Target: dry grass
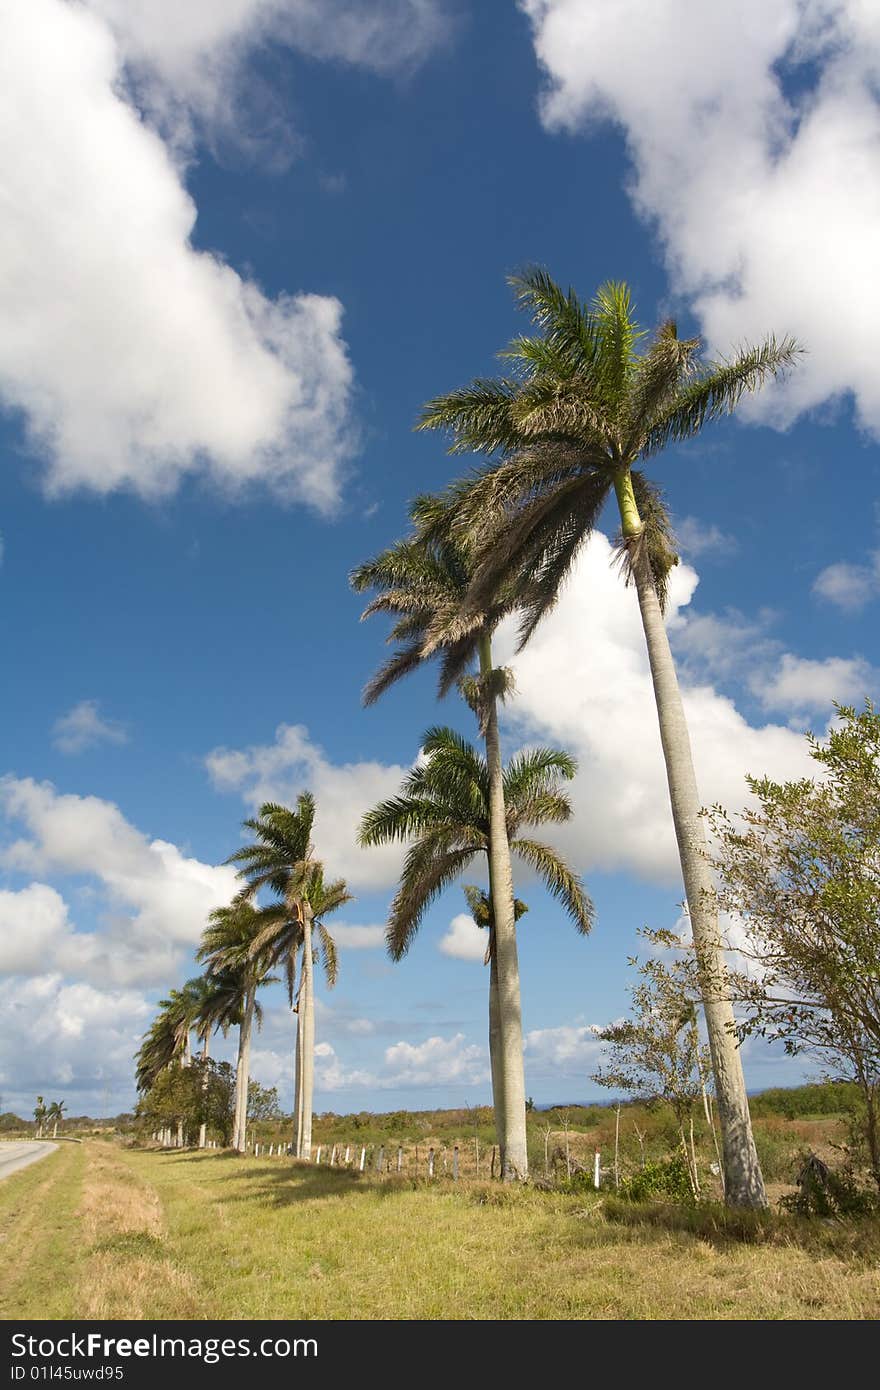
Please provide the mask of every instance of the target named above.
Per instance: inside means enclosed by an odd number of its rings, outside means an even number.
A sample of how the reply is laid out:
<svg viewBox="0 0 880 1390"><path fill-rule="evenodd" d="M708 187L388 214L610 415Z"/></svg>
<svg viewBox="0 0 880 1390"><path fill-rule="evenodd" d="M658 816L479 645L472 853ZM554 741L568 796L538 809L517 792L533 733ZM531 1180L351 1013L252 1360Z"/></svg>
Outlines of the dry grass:
<svg viewBox="0 0 880 1390"><path fill-rule="evenodd" d="M3 1304L5 1316L242 1318L469 1319L868 1319L880 1316L880 1234L876 1225L804 1226L788 1218L733 1221L721 1212L632 1208L615 1201L465 1183L457 1185L370 1178L273 1159L264 1161L219 1154L136 1152L93 1142L84 1146L80 1187L72 1190L60 1154L4 1182L1 1197L17 1186L20 1220L32 1236L17 1246L24 1267L51 1257L57 1294L52 1315L40 1303L39 1283L26 1268ZM54 1248L39 1244L45 1223L57 1223Z"/></svg>

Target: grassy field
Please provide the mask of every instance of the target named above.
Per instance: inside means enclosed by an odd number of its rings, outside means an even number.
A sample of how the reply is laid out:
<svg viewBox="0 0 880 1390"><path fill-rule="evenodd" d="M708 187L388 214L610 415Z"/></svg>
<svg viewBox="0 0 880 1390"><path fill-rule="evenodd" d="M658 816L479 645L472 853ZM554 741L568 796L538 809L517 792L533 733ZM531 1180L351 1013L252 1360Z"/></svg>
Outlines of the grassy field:
<svg viewBox="0 0 880 1390"><path fill-rule="evenodd" d="M510 1191L486 1184L425 1184L217 1153L147 1151L92 1141L68 1146L0 1184L0 1314L4 1318L146 1318L569 1319L862 1319L880 1316L880 1233L876 1224L803 1223L776 1215L730 1223L719 1209L683 1210L630 1207L609 1197Z"/></svg>

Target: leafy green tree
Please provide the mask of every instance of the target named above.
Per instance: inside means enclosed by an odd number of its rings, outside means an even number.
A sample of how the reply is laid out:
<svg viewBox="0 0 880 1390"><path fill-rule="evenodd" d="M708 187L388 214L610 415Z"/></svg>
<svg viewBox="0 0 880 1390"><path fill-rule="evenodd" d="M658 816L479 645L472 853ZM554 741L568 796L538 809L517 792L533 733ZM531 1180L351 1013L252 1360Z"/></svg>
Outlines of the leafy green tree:
<svg viewBox="0 0 880 1390"><path fill-rule="evenodd" d="M596 525L605 501L614 493L621 519L620 558L636 589L650 663L674 822L701 978L723 1136L726 1200L732 1205L761 1207L767 1202L753 1137L729 993L687 725L662 613L668 572L676 560L668 519L659 494L641 467L669 445L692 438L711 420L731 412L743 396L792 365L799 350L790 339L744 349L725 361L701 363L699 338L680 339L674 321L663 322L648 343L635 318L627 286L610 282L600 287L592 303L582 303L571 289L566 293L543 271L533 269L511 280L520 305L531 313L536 332L515 338L503 355L514 366L511 377L478 381L427 403L419 427L449 431L453 450L499 455L498 461L450 491L462 533L478 540L480 556L465 608L478 621L488 599L514 581L523 598L522 643L556 600L581 546ZM432 641L448 640L441 624Z"/></svg>
<svg viewBox="0 0 880 1390"><path fill-rule="evenodd" d="M413 534L355 570L350 579L356 591L376 591L362 617L381 612L396 618L388 639L397 649L367 685L364 697L368 704L431 656L439 658L439 693L442 697L456 683L477 716L485 745L489 779L489 822L488 873L494 908L494 1036L493 1099L502 1170L505 1180L525 1179L528 1173L520 984L510 849L508 838L497 708L511 689L510 672L494 666L491 643L496 626L517 607L516 584L495 587L483 606L462 622L463 603L471 588L478 554L467 532L453 533L450 524L451 512L443 500L426 494L412 503Z"/></svg>
<svg viewBox="0 0 880 1390"><path fill-rule="evenodd" d="M277 1088L265 1088L252 1079L250 1083L248 1098L248 1118L249 1122L277 1121L283 1118L280 1106Z"/></svg>
<svg viewBox="0 0 880 1390"><path fill-rule="evenodd" d="M366 812L358 837L362 845L379 845L397 840L410 843L397 893L391 905L386 936L389 952L396 961L406 953L430 903L478 857L489 859L491 835L491 782L488 764L464 738L447 727L429 729L421 741L424 760L407 775L399 794ZM559 783L575 776L575 761L563 751L542 748L519 754L502 769L506 837L511 853L528 866L563 907L580 933L589 933L594 910L581 880L551 847L521 834L524 827L565 822L572 808ZM496 922L490 908L491 898L478 899L478 890L467 898L489 929L488 957L490 964L489 1036L493 1085L504 1086L499 1077L503 1044L501 987L499 977ZM526 907L519 902L519 916Z"/></svg>
<svg viewBox="0 0 880 1390"><path fill-rule="evenodd" d="M257 989L271 982L269 954L257 945L266 925L266 913L238 896L230 905L216 909L210 914L196 958L207 964L209 975L214 975L220 985L215 1008L216 1017L239 1021L239 1041L236 1071L236 1096L233 1147L240 1151L245 1150L249 1062L253 1024L262 1025L262 1011L257 998Z"/></svg>
<svg viewBox="0 0 880 1390"><path fill-rule="evenodd" d="M181 1126L185 1136L192 1136L203 1127L217 1135L224 1146L230 1142L234 1118L235 1075L229 1063L198 1057L189 1067L175 1066L164 1069L140 1098L136 1112L137 1122L149 1132L172 1130Z"/></svg>
<svg viewBox="0 0 880 1390"><path fill-rule="evenodd" d="M264 955L271 965L283 964L291 1004L296 997L297 1026L294 1153L299 1157L310 1159L313 1110L314 1064L314 938L316 934L329 984L335 983L337 968L336 946L323 918L353 899L343 880L325 882L323 864L315 858L311 839L316 804L310 792L298 796L296 811L275 803L263 803L258 816L243 823L257 838L231 856L229 862L241 865L240 874L248 881L244 894L252 896L268 888L277 900L261 910L263 926L251 949ZM301 980L298 995L295 990L297 951L301 956Z"/></svg>
<svg viewBox="0 0 880 1390"><path fill-rule="evenodd" d="M745 779L756 803L732 817L717 806L710 819L717 840L716 865L720 878L719 902L746 928L745 941L737 934L736 947L749 961L749 968L736 976L737 992L748 1013L740 1031L780 1040L788 1053L815 1057L836 1078L856 1083L862 1098L862 1131L874 1180L880 1188L880 822L880 716L869 702L859 714L850 706L838 706L839 721L824 744L808 734L809 753L817 765L817 776L778 784L767 777Z"/></svg>

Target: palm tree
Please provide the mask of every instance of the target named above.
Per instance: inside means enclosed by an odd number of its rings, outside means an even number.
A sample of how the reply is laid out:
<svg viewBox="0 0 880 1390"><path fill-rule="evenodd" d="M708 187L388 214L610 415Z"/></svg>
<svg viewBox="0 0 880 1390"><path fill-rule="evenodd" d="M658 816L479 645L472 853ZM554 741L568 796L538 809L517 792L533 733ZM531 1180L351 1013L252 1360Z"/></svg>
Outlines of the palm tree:
<svg viewBox="0 0 880 1390"><path fill-rule="evenodd" d="M42 1137L43 1127L46 1117L46 1108L43 1096L39 1094L36 1098L36 1105L34 1109L34 1115L36 1126L36 1136L38 1139Z"/></svg>
<svg viewBox="0 0 880 1390"><path fill-rule="evenodd" d="M46 1120L53 1122L53 1139L57 1138L58 1125L62 1118L66 1107L65 1102L54 1101L50 1104L46 1113Z"/></svg>
<svg viewBox="0 0 880 1390"><path fill-rule="evenodd" d="M310 1159L314 1084L314 932L318 938L329 980L336 980L336 949L323 918L353 899L343 880L325 882L323 866L315 857L311 838L316 805L310 792L299 794L295 811L276 803L263 803L257 817L243 823L256 837L255 841L239 849L227 862L241 864L240 875L248 881L243 899L268 889L275 894L276 902L262 909L262 928L252 947L273 962L284 963L289 997L294 1000L297 950L301 951L301 979L297 1002L296 1083L294 1154L300 1158Z"/></svg>
<svg viewBox="0 0 880 1390"><path fill-rule="evenodd" d="M497 1074L493 1073L493 1103L504 1179L525 1179L528 1170L521 999L512 878L498 721L498 703L510 689L509 672L493 667L491 638L499 622L519 605L518 585L507 581L490 594L483 610L466 624L461 623L462 605L472 586L476 553L467 533L451 534L448 507L437 497L422 496L413 503L411 513L416 532L353 571L351 582L356 591L376 590L362 617L381 612L397 617L388 639L399 646L364 689L365 704L372 703L397 680L425 661L428 634L436 635L429 655L440 655L439 694L443 697L456 682L476 713L484 740L490 780L489 884L494 906L495 971L498 1003ZM465 675L474 660L478 661L479 677Z"/></svg>
<svg viewBox="0 0 880 1390"><path fill-rule="evenodd" d="M264 913L239 895L230 905L215 909L209 917L196 958L207 965L207 975L215 977L218 993L214 1005L206 1010L206 1024L211 1015L221 1020L238 1021L239 1039L236 1075L232 1147L241 1152L246 1148L247 1111L250 1048L254 1021L261 1025L262 1011L256 997L258 988L270 982L268 960L265 953L252 949L265 926Z"/></svg>
<svg viewBox="0 0 880 1390"><path fill-rule="evenodd" d="M491 867L491 779L488 764L464 738L450 728L431 728L421 741L425 760L407 775L399 795L381 803L365 813L358 836L362 845L377 845L397 840L410 842L399 887L391 906L386 937L391 958L399 960L408 950L429 904L481 854ZM559 786L559 778L572 779L577 766L567 753L547 748L520 753L502 769L506 839L512 852L539 876L550 893L560 901L579 932L586 934L592 926L592 905L581 881L549 846L519 834L524 826L566 822L572 806ZM489 1043L493 1085L503 1089L500 1074L503 1062L502 1001L499 978L496 923L491 912ZM526 908L514 902L518 917Z"/></svg>
<svg viewBox="0 0 880 1390"><path fill-rule="evenodd" d="M514 363L514 377L476 382L427 403L418 427L451 431L452 450L501 455L499 461L455 489L452 501L465 534L478 534L481 554L465 609L476 624L489 596L505 586L513 573L529 583L520 638L524 643L554 602L579 550L613 489L621 517L621 557L635 584L646 639L683 878L692 923L723 1133L726 1199L731 1205L762 1206L767 1202L752 1134L742 1067L735 1036L720 934L687 726L662 614L667 573L676 560L668 520L658 492L640 467L670 444L695 436L707 422L733 411L743 395L794 364L799 349L792 339L744 348L728 360L701 363L699 338L680 339L673 321L662 322L649 343L636 321L627 286L608 282L599 289L592 304L582 303L570 289L566 294L544 271L531 270L511 280L520 305L529 311L538 332L515 339L503 355ZM446 640L439 627L433 642Z"/></svg>
<svg viewBox="0 0 880 1390"><path fill-rule="evenodd" d="M307 1054L314 1055L314 1021L313 990L309 989L309 1003L305 1004L307 977L313 980L313 965L306 967L304 914L291 913L286 903L282 902L264 909L267 924L257 944L261 950L265 950L273 967L283 966L290 1005L297 1018L295 1065L294 1128L294 1156L309 1157L311 1145L312 1084L308 1086L309 1098L307 1103L305 1080L307 1070L312 1073L313 1063L306 1067ZM328 988L334 988L338 974L338 959L335 941L323 918L351 898L342 883L324 884L322 865L318 865L310 880L308 897L312 915L312 930L317 936L317 953L322 962ZM300 991L296 991L297 959L301 960ZM312 958L316 952L314 935L312 941Z"/></svg>
<svg viewBox="0 0 880 1390"><path fill-rule="evenodd" d="M189 1005L178 990L172 990L168 999L160 1000L158 1013L144 1037L135 1059L136 1065L136 1084L139 1092L144 1095L152 1088L161 1072L173 1064L183 1065L189 1043ZM183 1143L183 1117L178 1119L178 1147Z"/></svg>

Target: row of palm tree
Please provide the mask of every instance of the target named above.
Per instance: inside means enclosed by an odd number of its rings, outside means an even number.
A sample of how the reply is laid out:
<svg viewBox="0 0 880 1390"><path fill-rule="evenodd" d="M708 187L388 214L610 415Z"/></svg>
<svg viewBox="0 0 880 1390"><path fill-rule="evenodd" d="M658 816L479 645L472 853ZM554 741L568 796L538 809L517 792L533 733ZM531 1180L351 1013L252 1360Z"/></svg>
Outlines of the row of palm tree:
<svg viewBox="0 0 880 1390"><path fill-rule="evenodd" d="M396 618L389 638L398 647L365 690L367 703L426 660L439 659L441 696L456 683L478 716L488 766L490 894L496 946L503 1166L505 1178L524 1178L527 1169L520 991L509 839L498 725L498 705L511 691L510 673L493 665L491 640L498 623L514 610L520 614L520 651L555 603L579 553L613 493L621 522L617 551L625 580L635 585L653 683L673 819L696 953L722 1130L725 1194L731 1206L763 1206L766 1198L752 1132L688 730L663 616L669 571L677 561L671 524L660 493L643 468L668 445L693 438L708 421L733 412L742 397L792 366L800 350L792 339L743 348L727 360L703 362L698 338L681 339L673 320L662 322L650 338L636 321L628 286L608 281L588 304L537 268L510 279L517 301L531 316L533 331L516 337L501 354L512 368L504 378L480 379L428 402L417 427L446 432L452 453L480 454L485 461L438 496L418 498L412 509L412 534L352 574L355 589L377 591L363 616L382 611Z"/></svg>
<svg viewBox="0 0 880 1390"><path fill-rule="evenodd" d="M452 452L483 456L466 478L412 504L410 534L353 572L354 589L373 593L363 615L389 614L393 652L364 690L368 704L426 661L437 663L441 697L456 686L476 717L485 756L448 728L428 730L422 757L397 795L365 814L359 836L364 846L399 840L410 845L388 922L387 945L394 960L405 954L429 903L479 856L487 857L488 891L466 888L475 919L488 928L490 1048L494 1103L504 1179L524 1180L528 1172L521 1005L516 923L525 908L513 894L512 855L537 874L583 934L589 931L593 912L584 885L551 848L522 834L524 827L564 821L572 810L560 784L574 775L574 762L563 751L540 749L503 764L498 711L514 690L510 671L495 665L492 641L500 622L518 613L521 650L552 606L612 494L621 520L616 552L625 581L635 586L652 678L673 819L699 974L722 1133L725 1197L732 1206L761 1206L767 1202L752 1133L687 724L663 617L669 573L679 558L663 497L643 469L664 447L693 437L710 421L733 411L742 397L792 366L800 349L791 339L742 349L725 361L703 362L698 338L681 339L671 319L648 337L636 320L627 286L608 282L586 303L539 270L511 278L518 304L532 316L533 332L516 337L501 356L512 365L508 376L479 380L428 402L417 427L446 432ZM257 989L281 967L297 1022L294 1151L310 1156L314 1060L314 960L317 944L331 985L337 971L336 948L322 919L351 898L343 881L327 882L311 843L315 800L304 791L294 810L269 802L245 825L255 838L232 856L245 883L232 905L213 914L198 956L207 966L203 991L234 980L229 1010L198 1005L189 1017L239 1027L235 1145L243 1148L247 1109L247 1065ZM161 1015L146 1038L139 1066L185 1059L178 1025Z"/></svg>

